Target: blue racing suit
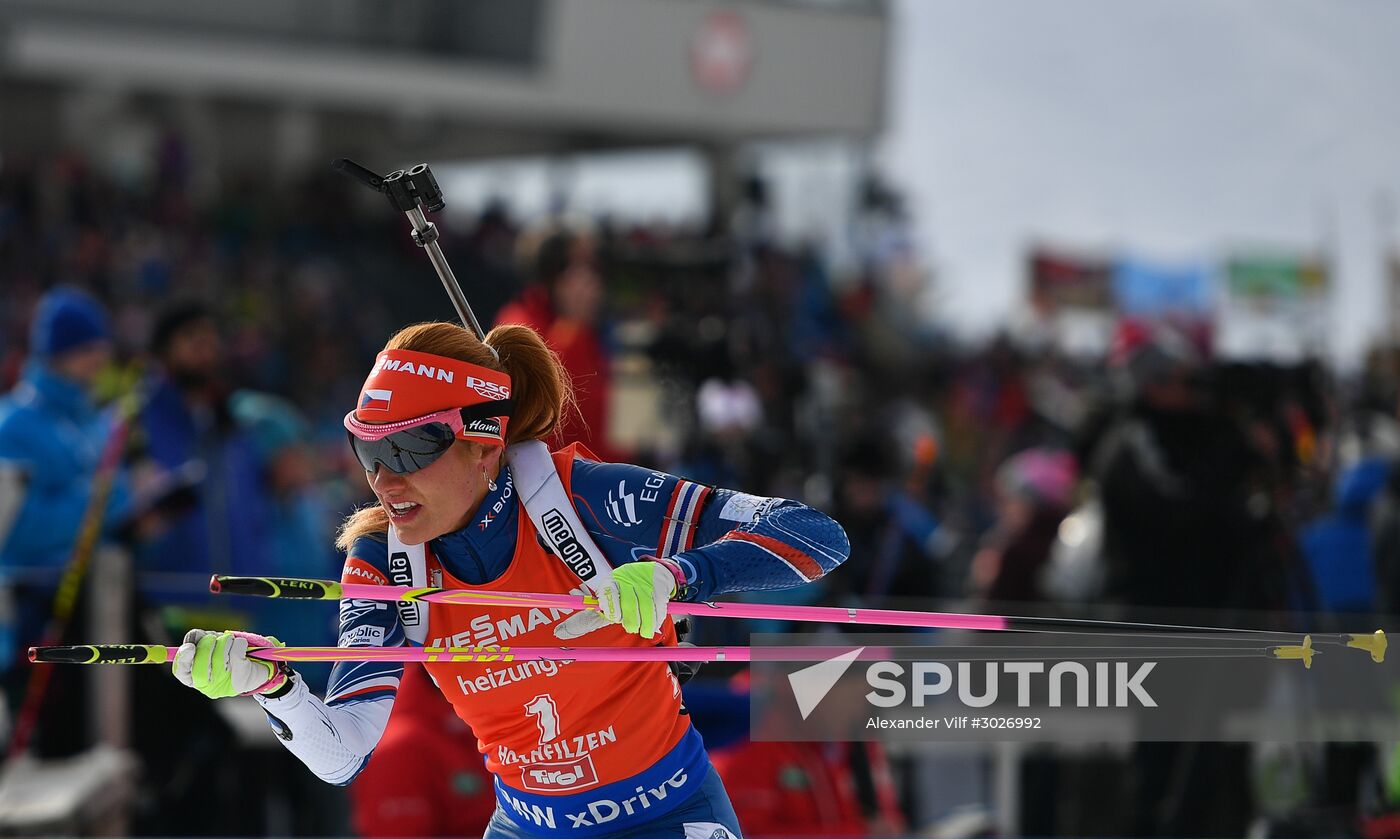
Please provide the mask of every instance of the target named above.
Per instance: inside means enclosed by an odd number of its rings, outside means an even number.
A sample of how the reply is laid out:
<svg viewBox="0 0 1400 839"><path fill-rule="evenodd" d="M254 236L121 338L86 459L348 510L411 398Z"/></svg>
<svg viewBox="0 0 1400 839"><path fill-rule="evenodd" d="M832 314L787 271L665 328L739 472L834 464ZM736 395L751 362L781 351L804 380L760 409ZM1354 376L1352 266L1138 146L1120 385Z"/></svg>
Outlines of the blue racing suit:
<svg viewBox="0 0 1400 839"><path fill-rule="evenodd" d="M825 514L797 502L705 487L670 475L631 465L594 462L575 458L569 493L582 522L613 567L648 557L668 556L684 570L685 584L676 595L677 600L705 600L731 592L791 588L825 575L846 559L849 548L843 529ZM296 680L290 692L276 699L258 698L285 744L319 776L332 783L347 784L365 766L387 721L403 668L398 663L337 663L323 703ZM469 585L487 584L504 574L516 551L515 539L522 510L508 471L486 497L471 524L431 541L428 548L451 576ZM740 834L729 802L693 730L676 751L686 750L685 776L703 780L683 798L617 817L607 825L608 835L736 837ZM341 603L341 646L394 646L406 643L397 608L390 603L350 599ZM346 560L346 581L371 582L390 579L386 542L370 536L355 542ZM560 824L553 828L499 808L488 837L600 835ZM521 668L522 678L547 680L555 668ZM634 776L640 785L655 766L636 766Z"/></svg>

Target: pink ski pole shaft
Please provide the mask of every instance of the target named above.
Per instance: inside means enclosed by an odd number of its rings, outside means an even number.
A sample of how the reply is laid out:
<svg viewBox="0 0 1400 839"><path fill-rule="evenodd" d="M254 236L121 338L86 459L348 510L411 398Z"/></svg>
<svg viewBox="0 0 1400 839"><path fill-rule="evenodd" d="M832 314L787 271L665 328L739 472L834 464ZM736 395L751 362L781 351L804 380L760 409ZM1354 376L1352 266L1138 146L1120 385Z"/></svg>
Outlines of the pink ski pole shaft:
<svg viewBox="0 0 1400 839"><path fill-rule="evenodd" d="M860 657L881 658L880 653L889 654L890 648L831 647L669 646L628 647L400 647L266 647L249 649L248 656L270 661L441 662L574 661L597 662L674 662L821 661L858 651ZM37 647L29 648L30 661L36 663L94 664L166 664L174 660L179 647L158 645L113 644Z"/></svg>
<svg viewBox="0 0 1400 839"><path fill-rule="evenodd" d="M247 650L250 657L269 661L475 663L543 661L608 662L791 662L826 661L841 657L857 660L927 659L935 649L937 657L952 660L1040 657L1023 653L1024 647L1001 650L990 648L907 646L725 646L703 647L681 645L634 647L437 647L260 647ZM126 644L35 647L29 649L30 662L44 664L167 664L174 661L178 646ZM1294 647L1261 645L1240 647L1163 647L1159 648L1107 647L1082 648L1095 658L1255 657L1262 654L1280 658L1300 658ZM1045 648L1057 661L1075 648ZM976 651L971 655L961 653L970 649Z"/></svg>
<svg viewBox="0 0 1400 839"><path fill-rule="evenodd" d="M1062 632L1168 632L1243 633L1272 637L1285 642L1296 642L1301 634L1263 630L1049 617L1023 617L982 614L820 606L806 606L721 602L672 602L667 605L669 614L857 625L976 630ZM596 608L596 599L576 595L358 584L314 579L229 576L217 575L211 579L211 591L267 597L326 600L355 599L574 610Z"/></svg>

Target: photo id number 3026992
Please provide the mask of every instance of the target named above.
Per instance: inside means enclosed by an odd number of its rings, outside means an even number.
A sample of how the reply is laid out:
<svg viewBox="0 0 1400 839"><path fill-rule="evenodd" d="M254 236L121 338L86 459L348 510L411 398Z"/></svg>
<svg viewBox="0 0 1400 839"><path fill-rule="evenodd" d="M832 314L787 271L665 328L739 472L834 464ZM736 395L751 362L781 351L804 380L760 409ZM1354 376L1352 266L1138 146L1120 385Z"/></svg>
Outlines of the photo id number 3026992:
<svg viewBox="0 0 1400 839"><path fill-rule="evenodd" d="M871 729L892 730L903 729L944 730L981 729L1041 729L1043 720L1039 717L1016 717L1012 716L998 717L961 715L961 716L893 718L874 716L868 718L865 727Z"/></svg>
<svg viewBox="0 0 1400 839"><path fill-rule="evenodd" d="M963 726L952 725L947 727L967 727L981 729L1040 729L1043 721L1038 717L1016 717L1012 716L1000 717L974 717L964 718L965 722Z"/></svg>

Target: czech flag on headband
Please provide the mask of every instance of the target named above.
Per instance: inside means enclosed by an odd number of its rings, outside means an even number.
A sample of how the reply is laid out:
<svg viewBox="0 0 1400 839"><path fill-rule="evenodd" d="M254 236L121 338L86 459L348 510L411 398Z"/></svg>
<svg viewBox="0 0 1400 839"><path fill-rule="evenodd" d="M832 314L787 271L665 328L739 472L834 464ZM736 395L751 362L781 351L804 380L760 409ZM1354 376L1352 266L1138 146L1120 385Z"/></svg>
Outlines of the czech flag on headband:
<svg viewBox="0 0 1400 839"><path fill-rule="evenodd" d="M371 410L386 411L390 410L390 402L393 391L384 389L367 389L363 393L358 410L363 411Z"/></svg>
<svg viewBox="0 0 1400 839"><path fill-rule="evenodd" d="M361 439L381 439L375 434L389 426L412 422L442 411L466 409L459 436L503 445L506 439L506 426L512 410L510 377L508 373L457 359L412 350L392 349L380 353L361 390L356 409L347 415L346 426L354 434L358 424L363 424Z"/></svg>

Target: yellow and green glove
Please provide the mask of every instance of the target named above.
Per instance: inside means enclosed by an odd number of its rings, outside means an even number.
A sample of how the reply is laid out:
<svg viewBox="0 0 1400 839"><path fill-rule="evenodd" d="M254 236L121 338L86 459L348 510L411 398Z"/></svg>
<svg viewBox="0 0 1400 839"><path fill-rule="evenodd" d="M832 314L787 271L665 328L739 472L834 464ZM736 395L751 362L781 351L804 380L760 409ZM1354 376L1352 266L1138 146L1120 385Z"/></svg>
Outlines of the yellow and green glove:
<svg viewBox="0 0 1400 839"><path fill-rule="evenodd" d="M628 563L613 570L611 582L597 587L589 586L598 601L598 607L574 615L559 624L553 632L560 640L572 640L610 625L620 624L625 631L646 638L653 638L667 616L667 605L684 582L684 576L679 566L672 561L652 558Z"/></svg>
<svg viewBox="0 0 1400 839"><path fill-rule="evenodd" d="M173 662L174 675L180 681L212 699L270 693L284 686L289 678L288 668L278 668L278 663L247 657L249 647L286 646L275 638L237 631L213 632L193 628L186 634Z"/></svg>

